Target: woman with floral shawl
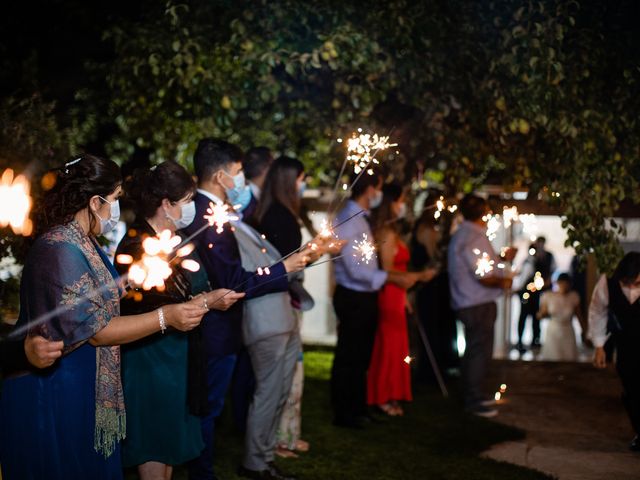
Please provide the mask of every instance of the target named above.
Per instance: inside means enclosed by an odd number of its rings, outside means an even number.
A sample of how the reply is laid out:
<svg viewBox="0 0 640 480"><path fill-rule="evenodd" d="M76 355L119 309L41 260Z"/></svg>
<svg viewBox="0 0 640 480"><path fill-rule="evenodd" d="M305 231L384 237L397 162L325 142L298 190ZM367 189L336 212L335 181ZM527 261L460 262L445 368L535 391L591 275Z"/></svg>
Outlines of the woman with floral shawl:
<svg viewBox="0 0 640 480"><path fill-rule="evenodd" d="M122 293L115 270L98 246L96 237L109 231L118 222L121 181L119 168L114 162L85 154L60 169L54 187L43 197L38 225L41 232L28 254L23 273L18 326L30 335L41 335L49 339L64 342L63 357L46 370L21 372L3 381L0 405L0 462L3 480L70 479L122 479L119 444L126 430L124 405L120 375L120 344L130 342L170 327L186 331L198 325L205 311L199 304L189 303L169 305L142 315L120 316L119 303Z"/></svg>

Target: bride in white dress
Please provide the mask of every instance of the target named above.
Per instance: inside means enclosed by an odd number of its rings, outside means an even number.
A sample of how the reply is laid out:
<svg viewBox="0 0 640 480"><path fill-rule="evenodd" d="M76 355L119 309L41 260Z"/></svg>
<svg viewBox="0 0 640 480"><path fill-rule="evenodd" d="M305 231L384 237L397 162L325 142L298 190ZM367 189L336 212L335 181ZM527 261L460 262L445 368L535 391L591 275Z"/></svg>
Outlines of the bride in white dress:
<svg viewBox="0 0 640 480"><path fill-rule="evenodd" d="M574 329L572 325L573 315L577 316L584 331L585 322L580 309L580 297L575 291L571 290L571 278L568 274L564 273L559 275L556 282L557 290L543 293L540 300L539 318L549 317L550 321L548 323L541 353L541 359L548 361L577 361L578 353Z"/></svg>

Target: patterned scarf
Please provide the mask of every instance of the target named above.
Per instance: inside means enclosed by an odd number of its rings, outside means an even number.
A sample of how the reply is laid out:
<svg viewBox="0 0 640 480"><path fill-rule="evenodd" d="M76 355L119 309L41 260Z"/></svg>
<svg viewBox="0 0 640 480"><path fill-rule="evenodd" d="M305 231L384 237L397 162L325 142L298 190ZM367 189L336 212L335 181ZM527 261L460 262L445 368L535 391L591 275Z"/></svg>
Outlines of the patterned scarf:
<svg viewBox="0 0 640 480"><path fill-rule="evenodd" d="M88 322L91 330L94 334L106 327L110 320L120 315L120 291L113 275L98 252L98 246L81 228L77 222L73 221L68 224L55 228L44 236L47 243L67 242L77 246L88 261L90 270L84 273L71 285L66 285L60 304L72 306L90 303L87 311L93 315ZM114 451L118 442L124 438L126 433L126 422L120 365L120 346L115 346L96 347L95 421L94 449L108 458ZM65 348L65 354L85 343L89 338Z"/></svg>

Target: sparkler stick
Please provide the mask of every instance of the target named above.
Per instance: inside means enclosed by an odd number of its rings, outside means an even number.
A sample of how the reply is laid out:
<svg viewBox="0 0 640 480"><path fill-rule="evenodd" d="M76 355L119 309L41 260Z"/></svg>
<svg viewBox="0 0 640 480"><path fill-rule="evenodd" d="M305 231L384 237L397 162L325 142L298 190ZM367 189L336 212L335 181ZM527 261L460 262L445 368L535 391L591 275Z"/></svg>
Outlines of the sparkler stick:
<svg viewBox="0 0 640 480"><path fill-rule="evenodd" d="M432 368L435 375L441 391L444 398L447 398L449 394L442 376L437 362L434 355L429 341L423 326L419 319L416 319L416 322L420 336L424 346Z"/></svg>

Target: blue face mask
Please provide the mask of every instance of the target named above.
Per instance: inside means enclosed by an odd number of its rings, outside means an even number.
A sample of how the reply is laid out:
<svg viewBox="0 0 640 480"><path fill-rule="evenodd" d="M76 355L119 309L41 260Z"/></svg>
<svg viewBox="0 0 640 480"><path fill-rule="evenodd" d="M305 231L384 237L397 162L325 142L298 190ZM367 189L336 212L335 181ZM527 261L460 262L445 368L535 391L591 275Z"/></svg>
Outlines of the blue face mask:
<svg viewBox="0 0 640 480"><path fill-rule="evenodd" d="M237 211L243 211L249 205L251 198L251 190L249 186L245 184L244 172L240 172L233 177L223 170L223 173L232 179L235 187L229 188L225 188L225 192L229 201Z"/></svg>

